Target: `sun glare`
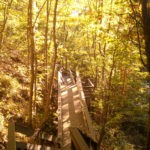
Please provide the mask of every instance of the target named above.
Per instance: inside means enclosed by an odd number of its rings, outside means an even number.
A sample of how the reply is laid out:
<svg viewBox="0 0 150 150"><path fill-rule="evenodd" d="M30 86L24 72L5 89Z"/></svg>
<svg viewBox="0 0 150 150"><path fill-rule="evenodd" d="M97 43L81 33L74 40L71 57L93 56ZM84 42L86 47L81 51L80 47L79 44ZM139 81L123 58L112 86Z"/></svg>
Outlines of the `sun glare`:
<svg viewBox="0 0 150 150"><path fill-rule="evenodd" d="M78 17L79 13L79 12L75 10L71 13L71 17Z"/></svg>

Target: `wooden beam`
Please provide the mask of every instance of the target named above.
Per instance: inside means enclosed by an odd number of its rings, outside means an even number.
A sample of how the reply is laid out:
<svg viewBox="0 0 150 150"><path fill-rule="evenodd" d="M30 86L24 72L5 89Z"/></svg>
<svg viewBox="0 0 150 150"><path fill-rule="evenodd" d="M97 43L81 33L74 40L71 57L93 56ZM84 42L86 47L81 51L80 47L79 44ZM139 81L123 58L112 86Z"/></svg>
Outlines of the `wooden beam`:
<svg viewBox="0 0 150 150"><path fill-rule="evenodd" d="M79 150L90 150L88 146L82 136L77 128L70 127L72 128L70 128L71 138L72 140L76 149Z"/></svg>
<svg viewBox="0 0 150 150"><path fill-rule="evenodd" d="M47 146L43 145L33 144L27 143L27 150L61 150L58 148L54 148Z"/></svg>
<svg viewBox="0 0 150 150"><path fill-rule="evenodd" d="M82 108L82 113L83 111L84 118L86 129L86 133L90 138L91 136L92 140L96 142L97 140L95 134L95 132L92 125L92 121L89 113L88 110L86 102L85 97L83 90L83 88L80 76L79 77L79 73L80 72L76 71L76 75L77 85L78 90L80 94L80 100Z"/></svg>
<svg viewBox="0 0 150 150"><path fill-rule="evenodd" d="M8 126L8 145L7 150L16 150L16 146L15 135L15 124L13 120L10 120Z"/></svg>

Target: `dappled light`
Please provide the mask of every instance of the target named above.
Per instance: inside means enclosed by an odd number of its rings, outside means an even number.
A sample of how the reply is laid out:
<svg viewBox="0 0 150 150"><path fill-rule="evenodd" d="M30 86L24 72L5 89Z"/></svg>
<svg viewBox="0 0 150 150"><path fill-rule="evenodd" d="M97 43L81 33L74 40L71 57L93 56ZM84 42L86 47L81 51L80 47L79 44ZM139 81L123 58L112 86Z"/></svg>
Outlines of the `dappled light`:
<svg viewBox="0 0 150 150"><path fill-rule="evenodd" d="M94 150L150 150L150 63L150 0L145 0L141 1L137 0L37 0L0 0L0 150L9 150L24 149L35 150L40 149L51 150L55 149Z"/></svg>

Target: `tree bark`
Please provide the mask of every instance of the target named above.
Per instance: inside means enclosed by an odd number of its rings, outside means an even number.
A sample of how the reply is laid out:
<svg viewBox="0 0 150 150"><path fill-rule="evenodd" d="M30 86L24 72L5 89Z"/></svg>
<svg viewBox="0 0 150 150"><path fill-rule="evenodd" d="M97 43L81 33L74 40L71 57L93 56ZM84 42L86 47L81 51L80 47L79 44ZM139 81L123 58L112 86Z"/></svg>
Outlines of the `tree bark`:
<svg viewBox="0 0 150 150"><path fill-rule="evenodd" d="M35 54L34 59L35 57L34 63L34 67L35 65L34 70L34 95L33 106L33 110L36 116L36 107L37 93L37 70L38 64L36 51Z"/></svg>
<svg viewBox="0 0 150 150"><path fill-rule="evenodd" d="M102 128L100 134L100 138L98 142L98 148L99 150L101 149L101 145L104 137L105 135L105 127L108 120L109 106L110 108L109 104L110 98L110 94L108 94L111 87L112 74L114 67L114 62L115 52L114 50L113 58L112 67L110 72L108 84L106 86L105 72L105 68L106 66L105 61L106 53L107 45L108 44L104 43L103 53L101 50L100 44L99 47L99 51L101 55L102 57L103 55L103 60L102 75L102 86L104 87L102 92L103 105L102 120ZM113 4L112 6L113 2L113 0L110 1L109 16L110 14L108 25L108 32L107 30L108 34L110 31L112 16L112 12L113 6L112 8ZM103 8L103 0L101 4L102 6Z"/></svg>
<svg viewBox="0 0 150 150"><path fill-rule="evenodd" d="M35 69L34 65L35 61L34 59L35 55L34 57L35 49L34 37L34 33L33 20L32 22L33 18L33 0L29 0L28 11L28 33L29 47L28 47L30 54L30 92L29 107L29 118L28 120L29 124L32 124L32 111L33 99L33 95L34 83L35 79L34 75L35 77L35 71L34 73Z"/></svg>
<svg viewBox="0 0 150 150"><path fill-rule="evenodd" d="M13 0L11 0L8 4L8 6L5 6L4 11L4 18L2 28L0 32L0 49L1 49L3 41L4 33L6 26L8 18L9 12L8 10L11 8Z"/></svg>
<svg viewBox="0 0 150 150"><path fill-rule="evenodd" d="M45 70L44 74L44 78L45 82L43 83L45 83L44 90L44 94L43 109L45 105L48 98L48 69L47 71L48 67L48 39L49 25L49 13L50 9L49 8L50 2L51 1L47 0L46 5L46 15L47 13L46 18L46 22L45 33L45 37L44 52L44 58L45 56L44 62L45 60L44 65L44 70Z"/></svg>
<svg viewBox="0 0 150 150"><path fill-rule="evenodd" d="M130 3L131 7L134 17L134 19L136 27L137 38L139 51L140 55L140 59L143 65L146 66L146 65L143 59L142 54L141 42L140 38L139 27L139 23L136 16L137 16L136 12L134 8L134 6L132 0L130 0Z"/></svg>
<svg viewBox="0 0 150 150"><path fill-rule="evenodd" d="M147 57L147 68L149 72L149 77L150 75L150 9L149 4L150 6L150 0L143 0L142 3L142 7L143 23L144 34L145 40L145 49ZM148 127L147 142L147 148L145 149L150 150L150 95L149 97L149 109L148 116L149 114Z"/></svg>
<svg viewBox="0 0 150 150"><path fill-rule="evenodd" d="M48 117L50 105L50 103L52 95L53 81L55 73L56 64L57 58L57 48L56 33L56 24L57 10L58 0L55 0L54 12L53 25L53 36L54 50L53 62L52 69L52 73L49 81L48 88L49 88L48 93L48 98L46 102L45 110L45 114L44 119L46 120Z"/></svg>
<svg viewBox="0 0 150 150"><path fill-rule="evenodd" d="M7 150L16 150L16 144L15 131L15 124L13 120L10 120L8 126L8 145Z"/></svg>

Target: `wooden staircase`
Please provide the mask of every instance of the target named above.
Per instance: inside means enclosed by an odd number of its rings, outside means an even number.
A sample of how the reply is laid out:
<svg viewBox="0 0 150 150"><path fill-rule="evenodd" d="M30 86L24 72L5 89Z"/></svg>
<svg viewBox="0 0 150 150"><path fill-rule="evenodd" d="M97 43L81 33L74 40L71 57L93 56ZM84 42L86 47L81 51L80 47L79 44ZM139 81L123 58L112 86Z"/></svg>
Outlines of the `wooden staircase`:
<svg viewBox="0 0 150 150"><path fill-rule="evenodd" d="M65 73L59 72L58 73L58 86L59 84L58 93L58 140L60 144L61 149L64 150L68 150L72 149L79 150L83 150L83 147L87 149L94 150L95 150L97 144L97 138L96 133L93 127L92 121L89 114L87 106L83 89L81 80L78 72L76 72L76 76L75 80L74 78L70 73L67 75L62 75ZM91 90L91 86L90 84L90 88ZM91 143L91 145L87 144Z"/></svg>
<svg viewBox="0 0 150 150"><path fill-rule="evenodd" d="M85 97L87 105L89 110L91 109L91 102L93 98L94 85L90 79L88 78L83 78L82 80L82 84Z"/></svg>
<svg viewBox="0 0 150 150"><path fill-rule="evenodd" d="M88 111L88 109L86 101L90 103L92 92L94 87L92 83L89 79L86 80L82 83L81 79L78 72L77 71L75 75L73 75L71 71L64 72L62 71L58 71L58 108L57 112L58 116L58 124L57 147L51 147L44 145L39 145L32 143L22 143L16 142L15 136L15 132L20 132L24 134L28 134L28 132L31 134L27 136L33 136L33 132L30 131L30 129L26 129L25 127L15 124L16 123L12 121L11 120L9 124L8 135L8 150L17 150L15 149L24 150L61 150L96 150L97 148L97 143L98 139L96 131L94 129L90 115ZM43 133L40 137L41 139L44 138L48 141L50 138L51 140L50 135L47 135L47 133ZM86 100L85 98L86 95Z"/></svg>

